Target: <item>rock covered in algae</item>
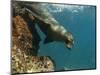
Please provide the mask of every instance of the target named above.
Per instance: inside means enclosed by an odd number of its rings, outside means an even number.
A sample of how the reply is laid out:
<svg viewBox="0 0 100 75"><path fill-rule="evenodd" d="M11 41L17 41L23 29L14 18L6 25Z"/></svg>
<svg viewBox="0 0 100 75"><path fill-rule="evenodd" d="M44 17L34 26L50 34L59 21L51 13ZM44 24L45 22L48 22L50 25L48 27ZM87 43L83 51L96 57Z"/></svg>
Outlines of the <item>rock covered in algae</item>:
<svg viewBox="0 0 100 75"><path fill-rule="evenodd" d="M17 16L13 16L12 21L13 22L12 25L12 42L11 53L12 53L11 57L12 61L11 59L11 64L12 74L19 73L30 73L39 72L43 72L54 71L54 63L50 57L46 56L34 56L34 52L36 54L38 52L35 52L37 50L38 51L37 46L36 48L37 44L36 46L35 43L34 35L28 26L28 22L25 20L24 19L22 16L18 15Z"/></svg>

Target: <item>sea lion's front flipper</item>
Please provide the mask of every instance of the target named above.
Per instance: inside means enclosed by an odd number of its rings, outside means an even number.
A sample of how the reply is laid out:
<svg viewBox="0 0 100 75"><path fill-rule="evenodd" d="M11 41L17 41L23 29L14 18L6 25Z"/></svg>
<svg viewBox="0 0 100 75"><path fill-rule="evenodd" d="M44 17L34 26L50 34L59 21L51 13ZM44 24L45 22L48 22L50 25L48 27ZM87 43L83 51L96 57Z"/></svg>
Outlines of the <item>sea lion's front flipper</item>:
<svg viewBox="0 0 100 75"><path fill-rule="evenodd" d="M49 43L53 41L49 36L47 36L44 41L44 45L45 44Z"/></svg>

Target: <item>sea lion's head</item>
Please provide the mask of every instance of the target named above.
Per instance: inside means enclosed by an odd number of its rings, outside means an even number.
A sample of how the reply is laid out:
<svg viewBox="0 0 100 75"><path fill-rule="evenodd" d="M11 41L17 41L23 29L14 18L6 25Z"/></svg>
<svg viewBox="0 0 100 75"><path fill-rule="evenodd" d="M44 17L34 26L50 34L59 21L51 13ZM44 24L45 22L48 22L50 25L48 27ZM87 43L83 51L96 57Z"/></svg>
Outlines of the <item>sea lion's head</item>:
<svg viewBox="0 0 100 75"><path fill-rule="evenodd" d="M74 43L74 39L71 33L67 32L65 43L66 43L66 47L69 49L71 49L73 47Z"/></svg>

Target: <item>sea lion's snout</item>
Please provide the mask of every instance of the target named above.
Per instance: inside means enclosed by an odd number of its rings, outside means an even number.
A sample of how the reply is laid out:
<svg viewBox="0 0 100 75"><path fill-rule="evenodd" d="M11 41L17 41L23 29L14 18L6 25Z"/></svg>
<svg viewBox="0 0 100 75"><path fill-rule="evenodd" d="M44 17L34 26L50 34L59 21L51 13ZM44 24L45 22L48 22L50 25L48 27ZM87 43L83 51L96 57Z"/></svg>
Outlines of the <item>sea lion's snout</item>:
<svg viewBox="0 0 100 75"><path fill-rule="evenodd" d="M67 42L66 45L67 48L70 49L73 47L74 43L74 41L69 41L71 42Z"/></svg>
<svg viewBox="0 0 100 75"><path fill-rule="evenodd" d="M66 43L66 47L69 49L71 49L72 48L74 44L74 40L72 35L70 34L72 33L68 33L66 42L64 43Z"/></svg>

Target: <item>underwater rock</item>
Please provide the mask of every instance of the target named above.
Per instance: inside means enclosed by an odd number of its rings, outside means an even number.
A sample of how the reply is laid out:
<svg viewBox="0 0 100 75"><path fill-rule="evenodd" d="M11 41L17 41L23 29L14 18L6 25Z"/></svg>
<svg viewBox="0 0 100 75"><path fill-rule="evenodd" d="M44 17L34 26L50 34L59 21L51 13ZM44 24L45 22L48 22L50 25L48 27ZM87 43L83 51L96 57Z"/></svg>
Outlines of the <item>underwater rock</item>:
<svg viewBox="0 0 100 75"><path fill-rule="evenodd" d="M38 35L37 30L35 26L36 24L39 27L42 32L46 35L46 39L45 39L44 43L49 43L54 41L65 42L67 47L68 48L72 48L74 42L72 34L68 31L61 25L59 23L47 10L43 8L40 4L32 3L32 7L30 4L23 5L24 3L25 2L20 2L14 1L12 5L12 15L13 13L12 22L12 73L26 73L43 72L54 71L55 69L55 64L53 60L48 56L38 56L39 44L41 40L40 36Z"/></svg>
<svg viewBox="0 0 100 75"><path fill-rule="evenodd" d="M12 53L11 58L11 70L12 74L19 73L30 73L39 72L43 72L54 71L54 63L50 57L46 56L36 56L37 52L34 51L38 51L38 49L39 48L35 47L39 45L35 45L35 40L34 36L32 32L28 26L28 22L25 20L24 19L21 15L19 15L15 14L18 16L13 16L12 21L13 22L12 25L12 40L11 55ZM34 52L35 52L35 56L34 57Z"/></svg>

